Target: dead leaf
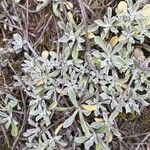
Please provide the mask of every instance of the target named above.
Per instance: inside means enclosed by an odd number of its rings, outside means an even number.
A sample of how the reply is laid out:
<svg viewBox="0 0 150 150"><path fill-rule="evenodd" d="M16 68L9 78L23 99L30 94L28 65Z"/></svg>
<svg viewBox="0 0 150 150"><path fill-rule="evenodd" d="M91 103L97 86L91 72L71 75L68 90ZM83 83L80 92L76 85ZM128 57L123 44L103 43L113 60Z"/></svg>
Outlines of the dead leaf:
<svg viewBox="0 0 150 150"><path fill-rule="evenodd" d="M61 123L56 129L54 133L56 135L57 135L59 131L60 131L63 126L63 123Z"/></svg>
<svg viewBox="0 0 150 150"><path fill-rule="evenodd" d="M102 122L105 121L101 118L94 118L95 122Z"/></svg>
<svg viewBox="0 0 150 150"><path fill-rule="evenodd" d="M140 11L141 14L146 17L150 17L150 4L146 4Z"/></svg>
<svg viewBox="0 0 150 150"><path fill-rule="evenodd" d="M91 32L88 33L88 38L90 39L94 38L95 35Z"/></svg>
<svg viewBox="0 0 150 150"><path fill-rule="evenodd" d="M47 51L43 51L42 54L43 59L44 58L48 58L49 52Z"/></svg>
<svg viewBox="0 0 150 150"><path fill-rule="evenodd" d="M72 3L68 1L68 2L65 3L67 9L69 10L73 9L73 4Z"/></svg>
<svg viewBox="0 0 150 150"><path fill-rule="evenodd" d="M113 36L109 42L109 44L113 47L117 44L119 40L118 36Z"/></svg>
<svg viewBox="0 0 150 150"><path fill-rule="evenodd" d="M88 105L82 104L81 107L82 108L85 110L90 111L95 111L97 109L97 105Z"/></svg>
<svg viewBox="0 0 150 150"><path fill-rule="evenodd" d="M142 19L142 24L145 25L150 25L150 17L148 18L147 18L143 20Z"/></svg>
<svg viewBox="0 0 150 150"><path fill-rule="evenodd" d="M133 53L133 56L139 60L145 60L145 57L143 52L140 48L136 48Z"/></svg>
<svg viewBox="0 0 150 150"><path fill-rule="evenodd" d="M110 130L107 134L107 139L109 144L112 140L113 138L113 135L111 131Z"/></svg>
<svg viewBox="0 0 150 150"><path fill-rule="evenodd" d="M127 3L124 1L120 1L120 3L119 3L117 8L119 12L127 11L128 7Z"/></svg>
<svg viewBox="0 0 150 150"><path fill-rule="evenodd" d="M44 82L43 80L38 80L36 83L37 86L39 86L45 83Z"/></svg>
<svg viewBox="0 0 150 150"><path fill-rule="evenodd" d="M68 20L71 24L76 25L75 20L74 22L73 14L69 11L67 14L67 16Z"/></svg>

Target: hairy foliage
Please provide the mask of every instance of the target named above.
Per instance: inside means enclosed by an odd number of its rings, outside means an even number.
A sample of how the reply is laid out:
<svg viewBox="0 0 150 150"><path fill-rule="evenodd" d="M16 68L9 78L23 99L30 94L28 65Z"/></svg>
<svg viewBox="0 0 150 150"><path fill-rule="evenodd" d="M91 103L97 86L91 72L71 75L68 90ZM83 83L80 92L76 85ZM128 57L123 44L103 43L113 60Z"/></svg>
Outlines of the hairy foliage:
<svg viewBox="0 0 150 150"><path fill-rule="evenodd" d="M31 57L28 53L24 53L25 59L22 65L23 74L19 78L16 74L14 77L14 86L19 87L25 92L28 97L28 127L23 135L28 139L24 147L29 149L50 150L66 147L70 141L77 146L83 143L86 150L92 147L97 150L106 150L110 149L110 144L114 136L121 138L121 134L117 129L115 125L115 120L120 112L136 112L140 114L141 107L149 105L150 89L150 83L149 56L147 59L141 51L141 55L136 55L137 51L135 45L137 42L144 43L146 38L150 38L150 27L149 16L145 16L144 9L139 9L138 3L133 4L131 0L128 0L124 7L120 4L116 7L114 15L112 8L109 7L106 14L103 19L99 19L88 25L87 32L83 22L76 23L71 12L67 14L68 22L59 21L58 25L63 34L58 41L63 48L58 52L54 51L43 53L43 56ZM3 104L0 108L0 123L3 123L7 129L11 128L11 134L16 137L19 129L17 118L12 112L21 110L20 101L10 94L0 93ZM14 49L16 53L20 52L24 43L25 43L19 34L14 34ZM67 141L61 133L62 130L69 131L74 127L74 136ZM59 10L59 1L52 1L55 9L54 13L61 14L62 8ZM50 1L43 1L43 3L38 5L38 10L48 5ZM86 38L87 36L91 50L89 55L87 55ZM59 120L56 116L64 116ZM57 122L57 128L52 128ZM70 3L68 5L72 7Z"/></svg>

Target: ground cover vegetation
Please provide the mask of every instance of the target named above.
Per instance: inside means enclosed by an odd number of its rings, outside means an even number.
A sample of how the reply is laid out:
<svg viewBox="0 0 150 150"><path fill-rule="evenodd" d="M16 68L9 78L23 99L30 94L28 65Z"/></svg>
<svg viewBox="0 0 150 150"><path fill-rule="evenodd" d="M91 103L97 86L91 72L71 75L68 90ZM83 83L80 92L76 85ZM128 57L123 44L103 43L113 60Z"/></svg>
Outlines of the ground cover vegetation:
<svg viewBox="0 0 150 150"><path fill-rule="evenodd" d="M150 101L150 18L150 5L148 0L139 0L135 1L129 0L122 1L118 0L59 0L1 0L0 4L0 100L0 149L5 150L9 149L14 150L91 150L132 150L149 150L150 122L150 111L149 107Z"/></svg>

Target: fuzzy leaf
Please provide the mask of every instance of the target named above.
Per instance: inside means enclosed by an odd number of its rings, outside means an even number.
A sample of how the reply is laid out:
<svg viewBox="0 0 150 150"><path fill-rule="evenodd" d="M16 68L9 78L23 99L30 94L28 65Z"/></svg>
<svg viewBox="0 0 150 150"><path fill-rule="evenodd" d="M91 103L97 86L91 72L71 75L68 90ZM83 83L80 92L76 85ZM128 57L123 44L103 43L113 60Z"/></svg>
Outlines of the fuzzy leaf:
<svg viewBox="0 0 150 150"><path fill-rule="evenodd" d="M11 134L13 137L17 137L18 133L18 129L17 125L16 125L13 123L12 122L11 129Z"/></svg>
<svg viewBox="0 0 150 150"><path fill-rule="evenodd" d="M75 92L73 88L71 87L69 88L67 89L69 90L67 90L69 98L72 103L75 107L78 107L78 102L77 101Z"/></svg>
<svg viewBox="0 0 150 150"><path fill-rule="evenodd" d="M68 119L67 118L63 124L63 127L66 128L67 128L73 124L71 123L73 123L78 112L78 110L74 111L74 112Z"/></svg>
<svg viewBox="0 0 150 150"><path fill-rule="evenodd" d="M88 140L89 137L85 136L79 136L81 137L76 137L75 140L76 143L81 144Z"/></svg>
<svg viewBox="0 0 150 150"><path fill-rule="evenodd" d="M103 40L101 40L103 39L98 36L95 36L94 39L96 44L100 46L99 47L103 49L105 51L106 50L106 46Z"/></svg>
<svg viewBox="0 0 150 150"><path fill-rule="evenodd" d="M87 124L84 119L82 112L79 112L80 121L82 129L86 136L87 136L91 135L88 127Z"/></svg>

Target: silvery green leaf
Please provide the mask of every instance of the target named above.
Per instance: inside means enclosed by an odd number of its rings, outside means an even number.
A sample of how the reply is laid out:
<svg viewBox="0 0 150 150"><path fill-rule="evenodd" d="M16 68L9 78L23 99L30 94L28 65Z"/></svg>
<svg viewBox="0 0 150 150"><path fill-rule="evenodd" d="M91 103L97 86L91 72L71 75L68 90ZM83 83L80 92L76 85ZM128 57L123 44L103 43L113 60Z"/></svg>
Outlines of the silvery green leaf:
<svg viewBox="0 0 150 150"><path fill-rule="evenodd" d="M90 148L94 143L94 137L90 137L90 139L85 142L85 149L87 150L91 149Z"/></svg>
<svg viewBox="0 0 150 150"><path fill-rule="evenodd" d="M90 84L89 88L89 92L90 94L94 93L94 88L92 84Z"/></svg>
<svg viewBox="0 0 150 150"><path fill-rule="evenodd" d="M49 75L54 78L54 77L58 76L58 75L60 72L60 70L56 70L51 73Z"/></svg>
<svg viewBox="0 0 150 150"><path fill-rule="evenodd" d="M16 4L17 3L18 3L22 0L14 0Z"/></svg>
<svg viewBox="0 0 150 150"><path fill-rule="evenodd" d="M11 118L9 116L8 119L6 120L8 120L5 124L6 129L8 129L10 127L11 123Z"/></svg>
<svg viewBox="0 0 150 150"><path fill-rule="evenodd" d="M150 32L148 31L144 33L146 37L147 36L149 39L150 37Z"/></svg>
<svg viewBox="0 0 150 150"><path fill-rule="evenodd" d="M60 28L64 30L65 32L66 28L66 27L64 23L65 22L59 21L57 23L59 27Z"/></svg>
<svg viewBox="0 0 150 150"><path fill-rule="evenodd" d="M84 27L84 23L82 22L76 27L74 28L76 29L75 34L76 36L83 35L82 32L85 32Z"/></svg>
<svg viewBox="0 0 150 150"><path fill-rule="evenodd" d="M83 60L79 59L78 59L74 60L75 65L76 64L80 64L83 63Z"/></svg>
<svg viewBox="0 0 150 150"><path fill-rule="evenodd" d="M143 101L139 101L141 102L143 106L149 106L150 104L150 103L144 100L141 100Z"/></svg>
<svg viewBox="0 0 150 150"><path fill-rule="evenodd" d="M13 37L15 41L18 46L22 47L23 43L23 41L21 35L17 33L13 34Z"/></svg>
<svg viewBox="0 0 150 150"><path fill-rule="evenodd" d="M114 135L121 138L121 135L117 129L115 129L112 125L112 129L111 129Z"/></svg>
<svg viewBox="0 0 150 150"><path fill-rule="evenodd" d="M107 27L103 29L106 34L109 32L110 28L111 27Z"/></svg>
<svg viewBox="0 0 150 150"><path fill-rule="evenodd" d="M119 32L117 29L112 26L110 29L111 31L112 32L116 34Z"/></svg>
<svg viewBox="0 0 150 150"><path fill-rule="evenodd" d="M57 58L58 56L56 52L52 51L49 52L49 53L52 58Z"/></svg>
<svg viewBox="0 0 150 150"><path fill-rule="evenodd" d="M128 103L125 105L126 114L127 113L131 112L131 109Z"/></svg>
<svg viewBox="0 0 150 150"><path fill-rule="evenodd" d="M70 86L67 90L69 98L72 104L76 107L78 107L78 103L76 98L76 94L73 88L71 87Z"/></svg>
<svg viewBox="0 0 150 150"><path fill-rule="evenodd" d="M33 134L35 133L36 129L29 129L24 133L23 134L24 137L28 137Z"/></svg>
<svg viewBox="0 0 150 150"><path fill-rule="evenodd" d="M41 3L37 5L36 10L39 11L48 5L51 1L52 0L36 0Z"/></svg>
<svg viewBox="0 0 150 150"><path fill-rule="evenodd" d="M85 42L84 38L78 36L77 39L78 43L82 43Z"/></svg>
<svg viewBox="0 0 150 150"><path fill-rule="evenodd" d="M72 58L75 60L79 59L78 58L78 53L79 53L76 47L74 48L73 49L72 54Z"/></svg>
<svg viewBox="0 0 150 150"><path fill-rule="evenodd" d="M7 117L7 114L5 113L0 111L0 117Z"/></svg>
<svg viewBox="0 0 150 150"><path fill-rule="evenodd" d="M93 51L92 54L94 56L97 58L98 58L102 55L101 54L100 52L96 50L97 51Z"/></svg>
<svg viewBox="0 0 150 150"><path fill-rule="evenodd" d="M60 11L59 10L59 3L57 2L53 2L52 5L52 9L54 14L58 17L62 16L61 15Z"/></svg>
<svg viewBox="0 0 150 150"><path fill-rule="evenodd" d="M81 111L79 111L79 116L82 129L86 136L90 136L91 134L86 121L84 119L83 115Z"/></svg>
<svg viewBox="0 0 150 150"><path fill-rule="evenodd" d="M130 36L129 41L134 44L135 42L134 38L132 36L131 38Z"/></svg>
<svg viewBox="0 0 150 150"><path fill-rule="evenodd" d="M99 25L95 23L94 23L90 25L88 25L87 32L89 33L93 33L94 32L98 29ZM79 34L81 35L85 35L86 33L86 31L85 30L81 30L83 31Z"/></svg>
<svg viewBox="0 0 150 150"><path fill-rule="evenodd" d="M107 94L107 93L104 92L99 95L103 98L102 99L106 100L110 98Z"/></svg>
<svg viewBox="0 0 150 150"><path fill-rule="evenodd" d="M138 9L139 9L140 3L137 1L133 6L134 8L134 12L137 13Z"/></svg>
<svg viewBox="0 0 150 150"><path fill-rule="evenodd" d="M81 137L76 137L75 140L76 143L81 144L88 140L90 138L86 136L79 136Z"/></svg>
<svg viewBox="0 0 150 150"><path fill-rule="evenodd" d="M104 40L106 37L108 33L107 33L103 31L101 33L101 38Z"/></svg>
<svg viewBox="0 0 150 150"><path fill-rule="evenodd" d="M138 113L140 114L140 110L138 105L133 101L132 102L132 106L133 110L134 110Z"/></svg>
<svg viewBox="0 0 150 150"><path fill-rule="evenodd" d="M75 110L73 114L67 119L65 121L63 124L63 127L66 128L67 128L73 124L71 123L73 123L78 112L78 110Z"/></svg>
<svg viewBox="0 0 150 150"><path fill-rule="evenodd" d="M105 45L104 40L101 40L103 39L98 36L95 36L94 39L96 44L99 45L100 48L102 48L102 50L106 51L106 43Z"/></svg>
<svg viewBox="0 0 150 150"><path fill-rule="evenodd" d="M95 129L99 129L105 125L105 123L101 122L93 122L91 125L91 127Z"/></svg>
<svg viewBox="0 0 150 150"><path fill-rule="evenodd" d="M16 33L13 35L14 42L13 40L12 44L13 42L13 48L18 55L19 51L20 53L23 46L24 45L23 40L20 34Z"/></svg>
<svg viewBox="0 0 150 150"><path fill-rule="evenodd" d="M103 68L108 65L106 58L105 60L101 61L101 68Z"/></svg>
<svg viewBox="0 0 150 150"><path fill-rule="evenodd" d="M89 116L91 113L91 111L86 110L82 110L82 112L85 116Z"/></svg>
<svg viewBox="0 0 150 150"><path fill-rule="evenodd" d="M94 24L90 24L92 25L89 25L87 30L89 31L87 32L94 32L98 29L98 25Z"/></svg>
<svg viewBox="0 0 150 150"><path fill-rule="evenodd" d="M28 141L33 144L32 142L33 140L36 136L37 135L33 134L32 135L28 137Z"/></svg>
<svg viewBox="0 0 150 150"><path fill-rule="evenodd" d="M116 106L116 108L111 114L109 118L109 122L110 120L111 124L118 115L119 113L119 110L117 108Z"/></svg>
<svg viewBox="0 0 150 150"><path fill-rule="evenodd" d="M58 41L58 42L67 43L70 39L70 37L64 34Z"/></svg>
<svg viewBox="0 0 150 150"><path fill-rule="evenodd" d="M118 52L122 49L123 43L119 42L121 43L117 44L112 52L112 54L114 54Z"/></svg>
<svg viewBox="0 0 150 150"><path fill-rule="evenodd" d="M6 118L1 118L0 116L0 124L4 124L2 123L6 124L8 121L8 119Z"/></svg>
<svg viewBox="0 0 150 150"><path fill-rule="evenodd" d="M110 7L108 7L107 12L108 19L111 19L112 15L112 8Z"/></svg>
<svg viewBox="0 0 150 150"><path fill-rule="evenodd" d="M106 25L102 20L95 20L94 22L100 26L105 27L107 27L107 23Z"/></svg>
<svg viewBox="0 0 150 150"><path fill-rule="evenodd" d="M48 110L52 110L56 108L58 103L56 102L58 101L54 101L49 107Z"/></svg>

